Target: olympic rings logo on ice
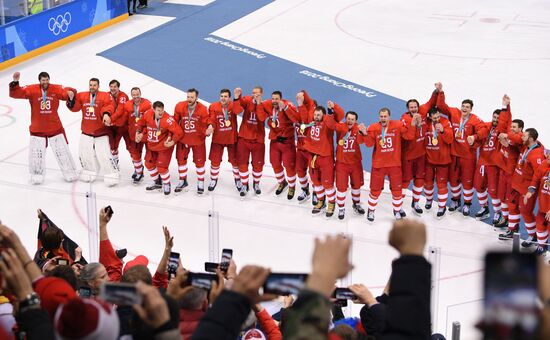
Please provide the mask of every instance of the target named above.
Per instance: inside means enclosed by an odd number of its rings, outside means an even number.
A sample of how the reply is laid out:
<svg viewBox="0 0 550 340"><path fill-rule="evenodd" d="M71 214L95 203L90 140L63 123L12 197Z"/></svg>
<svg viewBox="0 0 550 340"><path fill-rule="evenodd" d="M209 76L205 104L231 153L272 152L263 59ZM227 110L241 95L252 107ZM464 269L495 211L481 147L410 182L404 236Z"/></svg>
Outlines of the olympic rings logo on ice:
<svg viewBox="0 0 550 340"><path fill-rule="evenodd" d="M51 17L48 22L48 27L51 32L56 36L63 32L63 33L67 31L72 19L71 14L67 12L66 11L64 15L57 15L57 17Z"/></svg>

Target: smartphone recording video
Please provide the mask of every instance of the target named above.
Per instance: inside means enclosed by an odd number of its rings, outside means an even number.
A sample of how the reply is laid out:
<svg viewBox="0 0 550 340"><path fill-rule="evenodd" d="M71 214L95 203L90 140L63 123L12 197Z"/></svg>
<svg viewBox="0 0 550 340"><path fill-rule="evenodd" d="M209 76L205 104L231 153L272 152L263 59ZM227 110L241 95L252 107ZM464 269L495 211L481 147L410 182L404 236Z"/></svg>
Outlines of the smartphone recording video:
<svg viewBox="0 0 550 340"><path fill-rule="evenodd" d="M538 295L537 282L537 262L536 255L524 253L488 253L485 258L484 305L484 326L485 338L496 339L535 339L538 323L537 299Z"/></svg>
<svg viewBox="0 0 550 340"><path fill-rule="evenodd" d="M332 296L338 300L355 300L358 298L357 297L350 289L346 288L336 288Z"/></svg>
<svg viewBox="0 0 550 340"><path fill-rule="evenodd" d="M99 297L103 300L110 303L120 306L127 306L136 304L140 305L142 301L142 297L137 291L135 284L117 283L107 282L101 285Z"/></svg>
<svg viewBox="0 0 550 340"><path fill-rule="evenodd" d="M180 254L176 252L171 252L169 258L168 264L168 268L167 270L170 275L176 275L177 270L179 265Z"/></svg>
<svg viewBox="0 0 550 340"><path fill-rule="evenodd" d="M304 288L305 284L308 274L284 273L271 273L266 280L263 286L263 290L264 294L288 295L297 294Z"/></svg>
<svg viewBox="0 0 550 340"><path fill-rule="evenodd" d="M187 275L188 280L187 283L193 286L193 287L207 289L205 290L210 290L212 286L212 282L218 280L218 276L214 274L206 273L197 273L189 272Z"/></svg>
<svg viewBox="0 0 550 340"><path fill-rule="evenodd" d="M69 264L69 260L67 259L62 259L60 258L56 260L56 264L60 266L68 266Z"/></svg>
<svg viewBox="0 0 550 340"><path fill-rule="evenodd" d="M231 249L223 249L222 252L220 264L220 268L224 273L227 272L229 265L233 255L233 250Z"/></svg>
<svg viewBox="0 0 550 340"><path fill-rule="evenodd" d="M218 263L209 262L205 262L204 267L205 265L205 271L209 273L216 273L217 268L221 265Z"/></svg>
<svg viewBox="0 0 550 340"><path fill-rule="evenodd" d="M92 295L92 291L90 287L82 286L78 288L78 293L79 297L84 298L90 298Z"/></svg>

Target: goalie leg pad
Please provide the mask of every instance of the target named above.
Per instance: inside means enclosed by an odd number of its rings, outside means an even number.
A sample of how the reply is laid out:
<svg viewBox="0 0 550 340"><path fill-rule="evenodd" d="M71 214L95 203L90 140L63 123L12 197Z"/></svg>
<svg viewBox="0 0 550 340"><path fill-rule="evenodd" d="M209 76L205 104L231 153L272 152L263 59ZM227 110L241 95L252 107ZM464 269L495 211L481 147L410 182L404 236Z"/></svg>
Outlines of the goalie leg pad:
<svg viewBox="0 0 550 340"><path fill-rule="evenodd" d="M89 136L81 134L79 145L79 157L81 165L83 169L80 175L80 179L85 182L93 182L97 176L98 168L94 147L94 137Z"/></svg>
<svg viewBox="0 0 550 340"><path fill-rule="evenodd" d="M30 135L29 158L29 172L31 177L30 179L32 184L40 184L43 182L45 173L45 159L47 143L47 139L43 137L34 136Z"/></svg>
<svg viewBox="0 0 550 340"><path fill-rule="evenodd" d="M119 176L119 171L117 163L113 156L111 152L108 136L95 137L95 150L97 159L101 170L104 176L105 185L112 186L118 184Z"/></svg>
<svg viewBox="0 0 550 340"><path fill-rule="evenodd" d="M64 134L58 134L58 135L48 138L48 141L57 160L59 166L66 181L71 182L77 179L78 177L75 164L73 158L71 154L66 140Z"/></svg>

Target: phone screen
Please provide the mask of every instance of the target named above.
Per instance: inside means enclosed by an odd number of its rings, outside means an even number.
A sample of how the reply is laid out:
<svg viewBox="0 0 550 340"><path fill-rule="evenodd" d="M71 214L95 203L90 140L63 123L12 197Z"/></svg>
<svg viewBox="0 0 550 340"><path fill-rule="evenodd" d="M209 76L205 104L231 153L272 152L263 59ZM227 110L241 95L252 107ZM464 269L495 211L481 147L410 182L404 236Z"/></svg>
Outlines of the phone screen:
<svg viewBox="0 0 550 340"><path fill-rule="evenodd" d="M355 300L358 298L357 297L350 289L346 288L336 288L335 292L334 293L334 297L339 300Z"/></svg>
<svg viewBox="0 0 550 340"><path fill-rule="evenodd" d="M536 335L538 324L537 299L538 295L537 282L537 262L536 255L524 253L488 253L485 260L484 303L484 323L486 327L487 336L496 339L521 338L530 338Z"/></svg>
<svg viewBox="0 0 550 340"><path fill-rule="evenodd" d="M211 262L205 262L205 271L211 273L215 273L217 268L221 265L220 264Z"/></svg>
<svg viewBox="0 0 550 340"><path fill-rule="evenodd" d="M231 249L223 249L222 252L220 264L220 268L223 272L227 272L229 265L233 255L233 250Z"/></svg>
<svg viewBox="0 0 550 340"><path fill-rule="evenodd" d="M177 270L179 265L180 254L176 252L171 252L169 257L168 266L168 273L174 275L176 275Z"/></svg>
<svg viewBox="0 0 550 340"><path fill-rule="evenodd" d="M69 261L66 259L57 259L57 265L63 266L61 265L65 266L69 265Z"/></svg>
<svg viewBox="0 0 550 340"><path fill-rule="evenodd" d="M107 282L101 285L100 292L100 298L105 301L119 306L132 305L136 304L140 305L142 301L142 297L137 291L135 284L115 283Z"/></svg>
<svg viewBox="0 0 550 340"><path fill-rule="evenodd" d="M192 285L193 287L207 289L205 290L210 290L212 286L212 281L217 281L218 279L217 275L208 273L195 273L189 272L188 275L188 284Z"/></svg>
<svg viewBox="0 0 550 340"><path fill-rule="evenodd" d="M90 287L83 287L85 286L78 288L78 295L82 298L90 298L92 294L92 291Z"/></svg>
<svg viewBox="0 0 550 340"><path fill-rule="evenodd" d="M264 294L289 295L293 294L296 295L304 288L305 284L308 274L282 273L271 273L266 280L263 287Z"/></svg>

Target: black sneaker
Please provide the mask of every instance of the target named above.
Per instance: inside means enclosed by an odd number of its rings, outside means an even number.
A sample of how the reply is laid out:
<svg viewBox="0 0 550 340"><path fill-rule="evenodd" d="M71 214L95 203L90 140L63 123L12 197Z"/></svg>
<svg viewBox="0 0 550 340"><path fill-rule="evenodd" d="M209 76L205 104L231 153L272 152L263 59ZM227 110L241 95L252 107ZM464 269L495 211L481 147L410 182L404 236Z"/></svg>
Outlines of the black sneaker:
<svg viewBox="0 0 550 340"><path fill-rule="evenodd" d="M144 177L144 174L142 173L140 174L136 174L136 175L133 179L133 184L139 184Z"/></svg>
<svg viewBox="0 0 550 340"><path fill-rule="evenodd" d="M476 220L480 220L478 221L484 220L490 217L490 212L488 206L483 206L476 214L475 216Z"/></svg>
<svg viewBox="0 0 550 340"><path fill-rule="evenodd" d="M454 212L458 210L460 207L460 199L453 199L452 198L451 203L448 209L450 212Z"/></svg>
<svg viewBox="0 0 550 340"><path fill-rule="evenodd" d="M158 190L162 189L162 182L160 176L159 176L151 186L146 187L146 191L151 191Z"/></svg>
<svg viewBox="0 0 550 340"><path fill-rule="evenodd" d="M370 222L374 222L375 218L375 213L374 215L375 211L374 210L368 209L367 214L367 220Z"/></svg>
<svg viewBox="0 0 550 340"><path fill-rule="evenodd" d="M291 187L293 188L289 188L287 194L287 198L288 200L292 200L295 194L295 187Z"/></svg>
<svg viewBox="0 0 550 340"><path fill-rule="evenodd" d="M419 216L423 214L423 210L420 207L419 203L417 202L412 202L411 206L413 210L413 214L414 213Z"/></svg>
<svg viewBox="0 0 550 340"><path fill-rule="evenodd" d="M501 234L498 235L499 240L508 241L513 240L513 237L516 232L517 234L517 230L512 230L508 229L505 233Z"/></svg>
<svg viewBox="0 0 550 340"><path fill-rule="evenodd" d="M446 212L446 206L439 208L437 213L436 218L441 219L443 218Z"/></svg>
<svg viewBox="0 0 550 340"><path fill-rule="evenodd" d="M256 195L260 195L261 194L261 190L259 184L260 183L254 183L253 185L254 191Z"/></svg>
<svg viewBox="0 0 550 340"><path fill-rule="evenodd" d="M344 208L340 208L338 214L338 218L339 220L343 220L345 217L345 210Z"/></svg>
<svg viewBox="0 0 550 340"><path fill-rule="evenodd" d="M363 208L360 203L353 203L353 206L354 212L360 215L364 215L365 214L365 210Z"/></svg>
<svg viewBox="0 0 550 340"><path fill-rule="evenodd" d="M187 179L183 179L185 180L179 182L179 183L176 187L174 191L174 192L178 193L182 191L182 190L188 186L188 184Z"/></svg>
<svg viewBox="0 0 550 340"><path fill-rule="evenodd" d="M212 179L208 187L208 191L214 191L217 185L218 181L219 180L215 179L213 181Z"/></svg>
<svg viewBox="0 0 550 340"><path fill-rule="evenodd" d="M288 184L286 180L285 180L279 184L277 188L275 193L278 197L284 190L287 186Z"/></svg>
<svg viewBox="0 0 550 340"><path fill-rule="evenodd" d="M428 210L430 210L432 206L433 202L433 200L427 200L425 205L425 209Z"/></svg>
<svg viewBox="0 0 550 340"><path fill-rule="evenodd" d="M297 198L298 202L301 203L305 202L310 197L309 184L307 187L303 188L300 194Z"/></svg>
<svg viewBox="0 0 550 340"><path fill-rule="evenodd" d="M125 248L117 250L116 249L115 253L118 258L122 260L127 254L127 249Z"/></svg>
<svg viewBox="0 0 550 340"><path fill-rule="evenodd" d="M536 244L537 244L537 238L535 234L534 236L530 237L527 238L529 239L524 240L521 244L522 247L528 248Z"/></svg>

